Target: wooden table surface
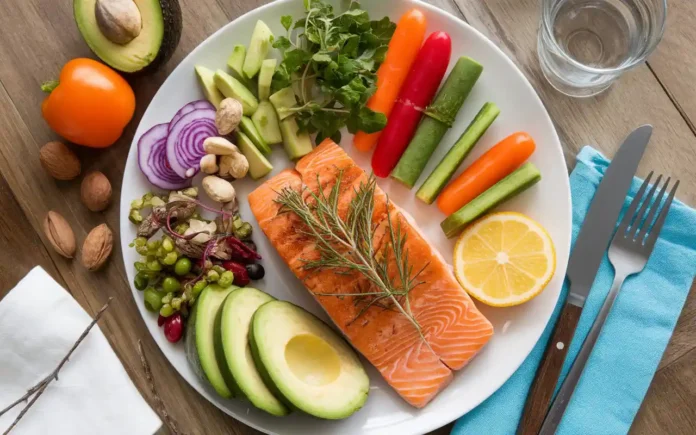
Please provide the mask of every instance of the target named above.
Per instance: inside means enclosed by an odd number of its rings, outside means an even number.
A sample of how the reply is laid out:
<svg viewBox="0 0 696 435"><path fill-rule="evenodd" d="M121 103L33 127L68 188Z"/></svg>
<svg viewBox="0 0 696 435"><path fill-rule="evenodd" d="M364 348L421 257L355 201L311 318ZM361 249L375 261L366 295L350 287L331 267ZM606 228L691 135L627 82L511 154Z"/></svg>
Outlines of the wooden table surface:
<svg viewBox="0 0 696 435"><path fill-rule="evenodd" d="M38 155L41 145L57 138L41 117L40 107L44 96L38 88L43 81L55 77L68 59L92 55L84 43L72 18L72 0L0 1L0 257L0 299L34 266L40 265L68 290L89 313L95 313L111 295L115 299L100 325L133 380L148 402L155 406L137 355L137 341L141 338L155 376L155 382L170 413L174 415L181 430L191 434L248 434L256 432L231 418L203 399L173 370L153 341L131 297L118 242L107 268L97 273L87 272L78 261L69 261L54 253L42 231L42 222L48 210L56 210L70 221L80 242L93 226L106 222L118 234L120 189L127 152L139 119L159 86L182 58L218 28L267 1L259 0L180 0L185 24L181 40L173 59L158 73L132 81L138 100L136 116L117 145L103 151L75 148L83 163L83 171L100 170L106 174L114 187L113 205L103 213L90 213L79 201L79 181L56 182L40 168ZM536 33L539 16L539 0L433 0L429 1L472 25L493 40L517 63L542 98L559 132L569 169L574 166L574 156L583 145L592 144L611 157L625 135L639 124L652 123L656 131L638 173L643 176L651 169L681 178L680 199L696 206L696 76L695 13L690 0L671 0L666 37L647 63L624 75L608 92L591 99L571 99L556 92L544 81L536 57ZM696 434L696 308L696 296L690 295L673 336L631 432L639 434ZM447 434L449 426L435 432Z"/></svg>

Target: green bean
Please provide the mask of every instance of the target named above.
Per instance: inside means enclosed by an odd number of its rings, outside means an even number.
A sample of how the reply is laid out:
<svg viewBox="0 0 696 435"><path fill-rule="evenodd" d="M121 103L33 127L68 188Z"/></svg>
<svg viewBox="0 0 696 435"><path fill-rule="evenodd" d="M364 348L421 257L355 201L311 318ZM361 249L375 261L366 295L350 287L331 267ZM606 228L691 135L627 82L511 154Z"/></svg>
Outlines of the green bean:
<svg viewBox="0 0 696 435"><path fill-rule="evenodd" d="M159 311L163 304L162 299L159 293L152 288L147 288L144 292L144 301L146 308L150 311L155 312Z"/></svg>

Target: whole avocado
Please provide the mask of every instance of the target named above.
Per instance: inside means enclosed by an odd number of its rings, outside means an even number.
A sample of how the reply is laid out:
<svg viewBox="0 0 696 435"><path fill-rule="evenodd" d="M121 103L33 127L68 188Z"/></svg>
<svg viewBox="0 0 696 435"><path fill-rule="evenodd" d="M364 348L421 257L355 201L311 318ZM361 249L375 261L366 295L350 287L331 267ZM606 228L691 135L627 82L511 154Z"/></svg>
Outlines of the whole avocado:
<svg viewBox="0 0 696 435"><path fill-rule="evenodd" d="M78 27L83 38L93 52L105 63L114 69L129 75L143 75L150 74L158 70L170 59L177 47L181 36L182 28L182 14L178 0L132 0L136 5L141 15L142 27L139 35L126 44L115 43L108 39L102 31L95 12L97 2L106 0L73 0L73 7L74 16Z"/></svg>

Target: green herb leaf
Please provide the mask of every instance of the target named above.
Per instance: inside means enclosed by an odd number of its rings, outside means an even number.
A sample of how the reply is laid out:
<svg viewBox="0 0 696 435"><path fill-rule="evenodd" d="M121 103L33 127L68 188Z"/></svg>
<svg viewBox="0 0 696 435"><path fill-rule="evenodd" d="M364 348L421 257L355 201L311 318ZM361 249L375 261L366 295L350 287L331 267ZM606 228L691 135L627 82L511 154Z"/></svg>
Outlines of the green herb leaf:
<svg viewBox="0 0 696 435"><path fill-rule="evenodd" d="M272 46L275 48L282 50L286 50L292 47L292 43L288 38L284 36L280 36L274 41Z"/></svg>
<svg viewBox="0 0 696 435"><path fill-rule="evenodd" d="M282 25L286 30L287 31L289 31L293 23L293 19L292 16L288 15L283 15L280 20Z"/></svg>

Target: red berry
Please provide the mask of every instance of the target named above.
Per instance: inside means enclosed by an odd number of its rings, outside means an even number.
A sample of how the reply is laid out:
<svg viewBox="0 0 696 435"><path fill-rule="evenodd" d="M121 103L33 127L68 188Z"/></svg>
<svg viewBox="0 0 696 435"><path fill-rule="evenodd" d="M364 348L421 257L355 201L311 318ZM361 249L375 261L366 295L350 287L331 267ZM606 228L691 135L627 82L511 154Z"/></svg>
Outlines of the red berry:
<svg viewBox="0 0 696 435"><path fill-rule="evenodd" d="M177 342L182 338L184 326L183 321L181 314L178 311L169 317L165 318L164 325L164 333L167 340L173 343Z"/></svg>
<svg viewBox="0 0 696 435"><path fill-rule="evenodd" d="M159 315L158 318L157 323L159 327L162 327L164 324L166 320L166 317L164 317L161 315Z"/></svg>

